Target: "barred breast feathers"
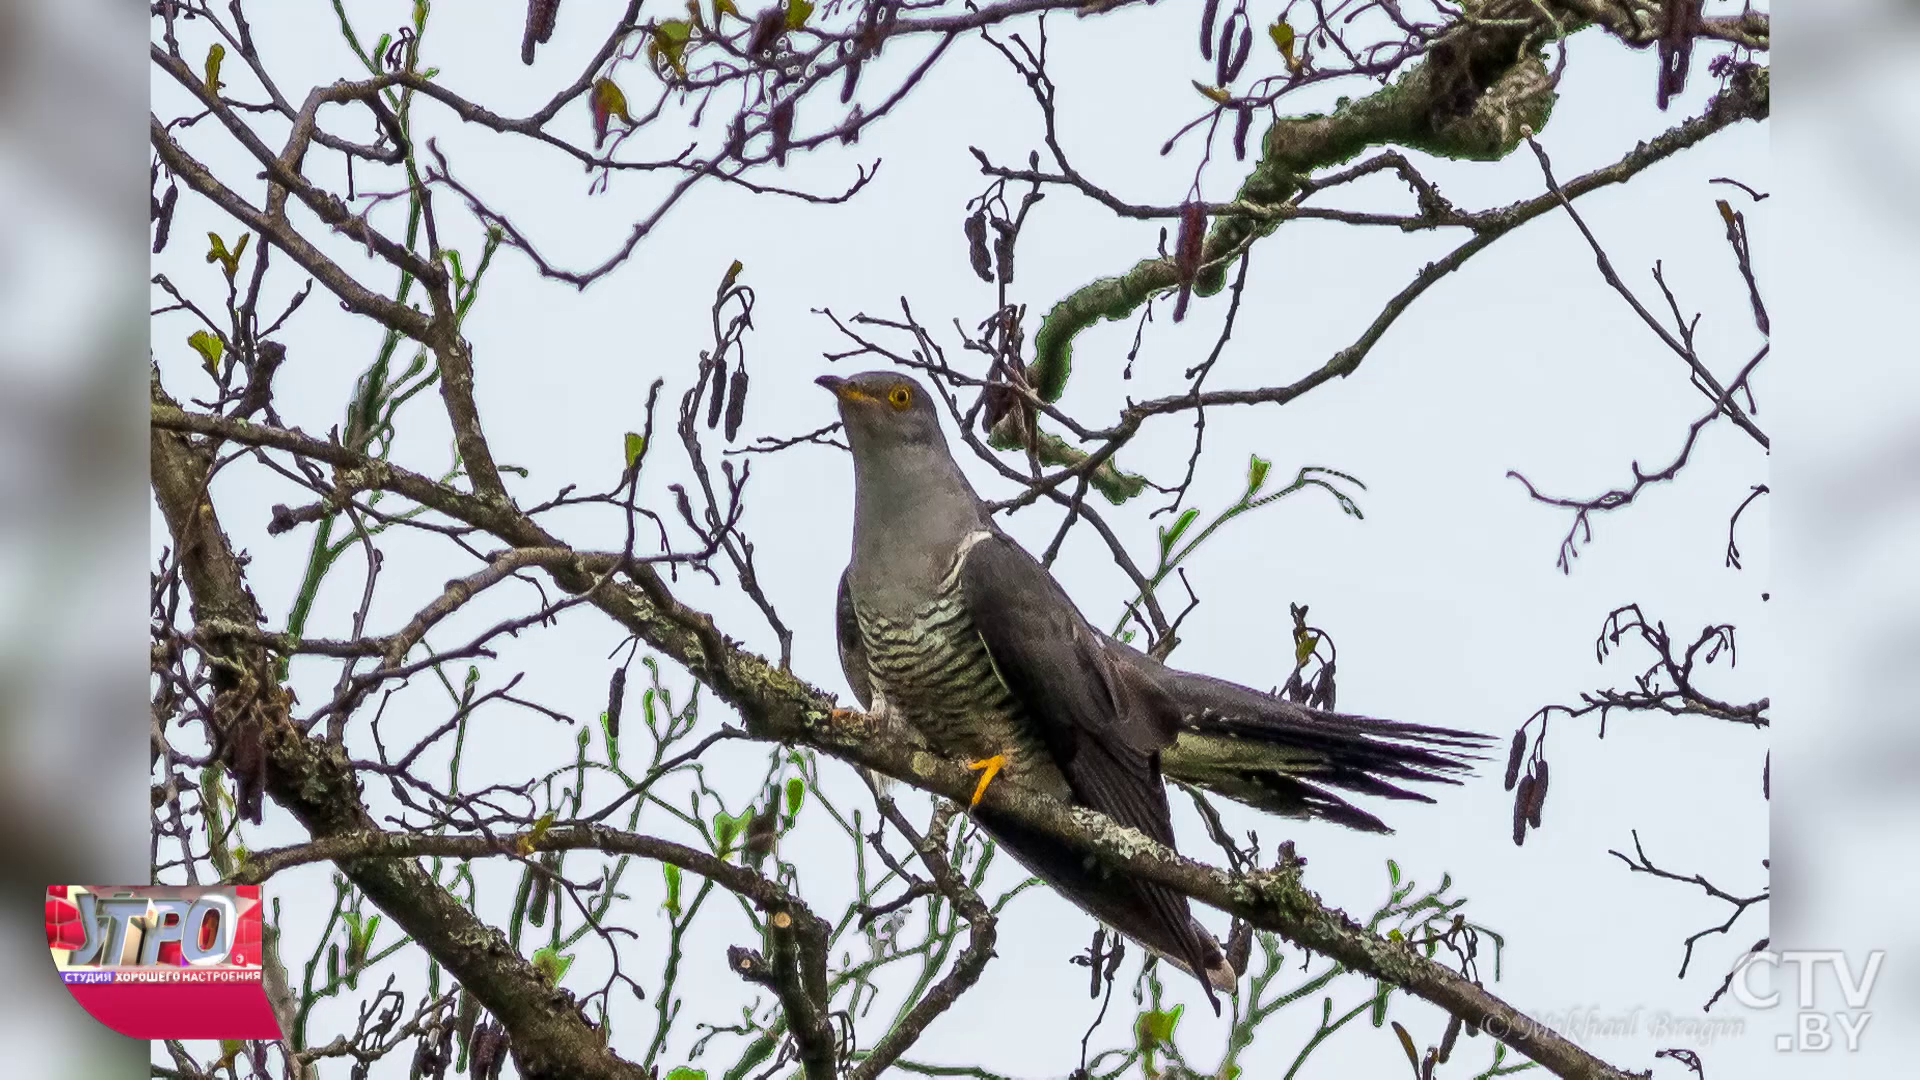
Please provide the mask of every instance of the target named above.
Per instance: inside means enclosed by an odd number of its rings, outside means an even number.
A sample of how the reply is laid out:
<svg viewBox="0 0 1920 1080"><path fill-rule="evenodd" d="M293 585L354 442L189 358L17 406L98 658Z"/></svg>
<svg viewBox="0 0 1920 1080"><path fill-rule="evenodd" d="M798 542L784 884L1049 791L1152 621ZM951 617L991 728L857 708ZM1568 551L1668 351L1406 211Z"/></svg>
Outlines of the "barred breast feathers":
<svg viewBox="0 0 1920 1080"><path fill-rule="evenodd" d="M855 613L876 691L884 690L889 706L905 721L950 753L1008 753L1015 773L1049 761L1036 733L1025 721L972 623L960 583L960 571L970 548L993 534L982 529L966 537L933 596L914 611L897 617L870 611L855 601ZM1056 786L1049 778L1041 783L1048 788Z"/></svg>

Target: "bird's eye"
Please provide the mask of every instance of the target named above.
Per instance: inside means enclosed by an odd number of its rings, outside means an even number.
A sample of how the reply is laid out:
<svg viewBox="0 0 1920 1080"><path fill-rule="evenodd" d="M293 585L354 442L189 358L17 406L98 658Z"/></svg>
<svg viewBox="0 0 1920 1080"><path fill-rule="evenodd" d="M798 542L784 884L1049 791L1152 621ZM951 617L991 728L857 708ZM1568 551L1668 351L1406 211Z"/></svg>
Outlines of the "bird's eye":
<svg viewBox="0 0 1920 1080"><path fill-rule="evenodd" d="M889 393L887 399L892 406L898 409L906 409L912 402L912 393L910 389L904 386L896 386Z"/></svg>

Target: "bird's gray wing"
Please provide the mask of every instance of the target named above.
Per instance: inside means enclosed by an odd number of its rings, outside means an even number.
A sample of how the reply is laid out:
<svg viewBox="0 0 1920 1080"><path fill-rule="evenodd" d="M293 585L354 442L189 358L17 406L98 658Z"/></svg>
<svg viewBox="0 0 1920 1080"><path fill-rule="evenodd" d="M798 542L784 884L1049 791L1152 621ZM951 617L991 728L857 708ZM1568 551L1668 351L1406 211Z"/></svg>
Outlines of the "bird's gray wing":
<svg viewBox="0 0 1920 1080"><path fill-rule="evenodd" d="M966 556L960 577L969 616L1001 678L1038 732L1079 800L1167 845L1172 843L1170 815L1159 771L1158 751L1174 741L1178 719L1169 699L1153 694L1150 682L1128 678L1052 576L1012 540L996 533L974 544Z"/></svg>
<svg viewBox="0 0 1920 1080"><path fill-rule="evenodd" d="M854 695L863 709L872 709L871 679L864 645L859 630L849 587L849 571L843 571L839 581L836 604L836 635L840 659L843 672Z"/></svg>
<svg viewBox="0 0 1920 1080"><path fill-rule="evenodd" d="M1172 849L1175 838L1158 754L1176 735L1178 716L1169 697L1109 657L1100 638L1045 569L1009 538L995 534L974 544L965 557L960 578L968 612L1000 677L1037 730L1078 801ZM1224 972L1227 987L1234 976L1213 939L1192 918L1186 897L1162 886L1107 873L1077 853L983 807L976 814L1002 844L1099 918L1155 950L1177 959L1199 978L1218 1011L1214 979Z"/></svg>

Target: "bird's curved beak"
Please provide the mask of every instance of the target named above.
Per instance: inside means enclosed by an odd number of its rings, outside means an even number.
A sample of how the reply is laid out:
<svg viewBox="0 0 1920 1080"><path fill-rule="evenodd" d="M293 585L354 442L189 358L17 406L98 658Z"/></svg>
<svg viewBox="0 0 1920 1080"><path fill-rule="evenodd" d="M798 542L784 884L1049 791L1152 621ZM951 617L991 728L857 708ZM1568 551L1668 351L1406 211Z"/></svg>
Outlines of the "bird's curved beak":
<svg viewBox="0 0 1920 1080"><path fill-rule="evenodd" d="M852 380L830 375L823 375L815 379L816 384L828 389L842 403L856 402L861 403L872 403L877 400L859 389Z"/></svg>

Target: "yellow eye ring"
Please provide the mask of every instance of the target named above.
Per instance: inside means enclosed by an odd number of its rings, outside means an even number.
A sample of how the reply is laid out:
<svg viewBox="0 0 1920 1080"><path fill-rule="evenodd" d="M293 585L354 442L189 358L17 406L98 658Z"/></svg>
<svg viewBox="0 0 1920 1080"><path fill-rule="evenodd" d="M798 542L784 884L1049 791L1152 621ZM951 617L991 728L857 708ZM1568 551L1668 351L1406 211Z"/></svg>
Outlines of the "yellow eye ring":
<svg viewBox="0 0 1920 1080"><path fill-rule="evenodd" d="M909 388L902 386L896 386L889 393L887 399L892 406L898 409L906 409L912 402L912 394Z"/></svg>

